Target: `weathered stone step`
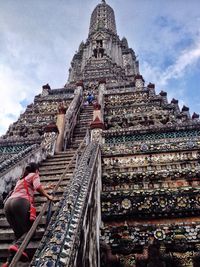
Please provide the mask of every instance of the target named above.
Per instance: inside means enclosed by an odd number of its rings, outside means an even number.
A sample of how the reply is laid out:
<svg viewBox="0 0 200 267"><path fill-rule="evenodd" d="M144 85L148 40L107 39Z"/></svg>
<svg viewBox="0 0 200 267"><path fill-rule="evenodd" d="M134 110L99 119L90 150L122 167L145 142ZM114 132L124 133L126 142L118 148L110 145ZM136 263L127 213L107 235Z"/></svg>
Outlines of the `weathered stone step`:
<svg viewBox="0 0 200 267"><path fill-rule="evenodd" d="M87 112L91 110L92 110L93 112L94 108L91 104L91 106L82 106L81 109L81 114L82 114L86 111Z"/></svg>
<svg viewBox="0 0 200 267"><path fill-rule="evenodd" d="M35 197L35 207L39 207L38 206L43 204L40 203L45 203L47 200L47 198L43 196L39 195ZM64 190L63 189L63 193L62 191L57 193L54 197L54 201L56 202L59 201L63 194Z"/></svg>
<svg viewBox="0 0 200 267"><path fill-rule="evenodd" d="M13 241L15 237L14 234L13 230L10 228L6 228L8 229L0 229L0 242L5 241L3 240L10 241L8 240ZM32 239L32 240L36 240L41 239L42 235L43 236L45 229L44 227L38 227Z"/></svg>
<svg viewBox="0 0 200 267"><path fill-rule="evenodd" d="M74 150L72 151L68 150L66 154L66 152L62 154L61 153L57 154L55 154L52 158L48 158L47 161L55 160L55 161L59 159L67 159L71 157L73 157L73 156L76 151Z"/></svg>
<svg viewBox="0 0 200 267"><path fill-rule="evenodd" d="M76 144L75 145L78 143L79 145L82 141L82 138L78 136L76 138L75 136L72 140L72 144Z"/></svg>
<svg viewBox="0 0 200 267"><path fill-rule="evenodd" d="M84 138L86 134L86 130L82 129L81 129L77 131L76 129L73 137L73 138L76 137L76 136L81 134L83 139L84 139Z"/></svg>
<svg viewBox="0 0 200 267"><path fill-rule="evenodd" d="M88 127L88 125L84 123L82 124L78 124L75 128L75 132L77 130L81 130L79 129L83 130L84 129L86 131Z"/></svg>
<svg viewBox="0 0 200 267"><path fill-rule="evenodd" d="M81 129L79 131L75 130L73 138L74 137L81 135L84 140L85 134L86 136L86 131L85 131Z"/></svg>
<svg viewBox="0 0 200 267"><path fill-rule="evenodd" d="M74 149L78 149L79 146L80 145L75 143L72 145Z"/></svg>
<svg viewBox="0 0 200 267"><path fill-rule="evenodd" d="M88 116L90 117L84 117L80 118L79 124L84 124L88 125L92 120L93 116Z"/></svg>
<svg viewBox="0 0 200 267"><path fill-rule="evenodd" d="M72 156L68 157L62 158L48 159L47 161L43 162L41 166L43 166L50 163L57 164L64 162L69 162L72 158Z"/></svg>
<svg viewBox="0 0 200 267"><path fill-rule="evenodd" d="M79 118L91 118L93 114L93 111L86 111L88 112L81 113L79 116Z"/></svg>
<svg viewBox="0 0 200 267"><path fill-rule="evenodd" d="M54 166L67 165L70 161L71 159L70 158L66 160L56 161L49 161L51 162L48 161L43 163L42 166L43 167Z"/></svg>
<svg viewBox="0 0 200 267"><path fill-rule="evenodd" d="M73 146L74 144L79 145L82 143L83 139L82 138L78 140L73 140L77 137L75 135L72 140L74 141L72 143L71 141L70 148L70 149L74 149Z"/></svg>
<svg viewBox="0 0 200 267"><path fill-rule="evenodd" d="M58 155L57 153L52 156L46 159L48 160L46 161L54 159L56 160L58 158L68 158L72 157L75 152L74 150L73 153L69 151L68 152L68 148L65 152L64 150L65 153L61 154L59 153ZM67 154L66 152L67 150Z"/></svg>
<svg viewBox="0 0 200 267"><path fill-rule="evenodd" d="M80 116L83 115L88 116L92 116L92 115L94 111L94 109L88 109L90 110L85 110L85 112L81 113Z"/></svg>
<svg viewBox="0 0 200 267"><path fill-rule="evenodd" d="M65 162L67 163L51 166L53 165L48 166L50 165L42 166L40 168L40 173L42 174L44 172L54 170L60 170L64 171L68 165L69 162ZM74 161L71 165L71 167L75 167L75 163Z"/></svg>
<svg viewBox="0 0 200 267"><path fill-rule="evenodd" d="M81 132L73 136L72 141L70 145L73 143L73 139L77 137L80 138L81 143L83 141L86 134L87 133Z"/></svg>
<svg viewBox="0 0 200 267"><path fill-rule="evenodd" d="M78 137L76 136L82 137L83 140L84 138L86 133L81 131L79 132L75 134L74 133L74 137Z"/></svg>
<svg viewBox="0 0 200 267"><path fill-rule="evenodd" d="M77 136L80 136L80 134L83 140L86 134L86 131L82 130L78 131L75 131L73 138Z"/></svg>
<svg viewBox="0 0 200 267"><path fill-rule="evenodd" d="M70 154L68 150L64 151L63 151L55 153L53 157L57 155L61 155L70 156ZM71 156L73 155L72 153Z"/></svg>
<svg viewBox="0 0 200 267"><path fill-rule="evenodd" d="M93 107L85 108L85 106L83 110L82 108L80 115L84 115L93 114L94 107L93 109Z"/></svg>
<svg viewBox="0 0 200 267"><path fill-rule="evenodd" d="M3 263L7 256L8 248L11 244L11 242L3 242L3 240L0 244L0 261ZM35 251L39 245L39 242L41 241L33 240L35 241L31 241L28 246L27 249L29 251ZM20 262L19 262L20 264L22 263ZM16 266L18 266L17 264ZM27 266L26 264L25 266Z"/></svg>
<svg viewBox="0 0 200 267"><path fill-rule="evenodd" d="M80 115L78 120L78 124L83 123L87 123L92 120L93 116L93 113L91 114L87 115L89 114L84 114Z"/></svg>
<svg viewBox="0 0 200 267"><path fill-rule="evenodd" d="M83 131L83 129L85 133L90 124L88 124L82 123L84 124L80 124L76 126L75 131L78 130Z"/></svg>
<svg viewBox="0 0 200 267"><path fill-rule="evenodd" d="M7 221L5 217L4 218L0 218L0 227L3 228L8 228L9 227L9 223ZM46 223L46 215L44 215L41 219L39 225L45 225Z"/></svg>
<svg viewBox="0 0 200 267"><path fill-rule="evenodd" d="M71 143L70 148L70 149L74 149L73 146L74 145L80 145L82 141L80 138L79 140L77 140ZM73 139L74 141L75 136Z"/></svg>
<svg viewBox="0 0 200 267"><path fill-rule="evenodd" d="M87 118L83 119L80 121L79 122L76 126L76 127L81 126L88 126L90 124L91 120L92 119L88 119Z"/></svg>
<svg viewBox="0 0 200 267"><path fill-rule="evenodd" d="M48 176L40 176L42 184L44 181L46 185L49 181L49 183L58 181L61 175L56 175L50 176L46 175ZM70 179L73 173L74 172L70 170L70 173L65 174L64 178L62 179L65 181L71 180Z"/></svg>
<svg viewBox="0 0 200 267"><path fill-rule="evenodd" d="M67 187L65 185L61 185L61 187L60 185L54 194L57 196L61 195L61 193L62 195L64 191L65 192ZM35 203L38 199L39 198L43 198L38 192L34 195L35 199ZM51 194L51 191L48 192ZM46 200L46 198L43 199Z"/></svg>
<svg viewBox="0 0 200 267"><path fill-rule="evenodd" d="M75 137L80 134L82 134L83 138L82 136L83 140L86 134L86 130L88 129L81 128L80 129L76 130L78 129L75 129L73 137Z"/></svg>
<svg viewBox="0 0 200 267"><path fill-rule="evenodd" d="M50 176L55 175L60 175L64 173L62 172L66 169L64 167L63 169L53 170L43 170L41 174L41 176L45 176L50 175ZM74 170L74 166L70 166L72 167L69 167L69 173L71 170L71 173L73 168Z"/></svg>

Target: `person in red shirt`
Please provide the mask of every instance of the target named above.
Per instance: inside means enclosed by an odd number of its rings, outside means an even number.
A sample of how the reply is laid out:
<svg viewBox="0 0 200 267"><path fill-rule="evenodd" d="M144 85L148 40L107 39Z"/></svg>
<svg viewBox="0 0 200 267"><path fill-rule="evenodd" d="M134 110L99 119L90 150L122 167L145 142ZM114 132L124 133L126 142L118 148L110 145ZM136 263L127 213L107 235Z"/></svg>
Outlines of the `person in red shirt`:
<svg viewBox="0 0 200 267"><path fill-rule="evenodd" d="M38 164L32 162L27 165L24 173L20 179L17 183L12 193L8 198L5 203L4 209L7 220L14 232L15 238L14 243L9 248L9 256L6 263L4 263L2 267L7 267L11 261L24 239L27 233L30 229L32 225L33 221L30 220L30 202L33 203L34 192L37 191L43 196L50 200L53 200L53 197L48 194L42 186L40 182L39 171ZM29 259L28 255L24 250L22 257L24 261ZM24 186L26 182L26 187Z"/></svg>

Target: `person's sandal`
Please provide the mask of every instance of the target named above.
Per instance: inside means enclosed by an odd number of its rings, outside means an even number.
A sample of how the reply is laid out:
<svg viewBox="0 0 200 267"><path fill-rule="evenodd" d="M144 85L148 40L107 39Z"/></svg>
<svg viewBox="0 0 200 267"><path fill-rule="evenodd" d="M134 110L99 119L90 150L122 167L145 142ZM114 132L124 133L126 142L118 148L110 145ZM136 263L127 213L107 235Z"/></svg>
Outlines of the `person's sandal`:
<svg viewBox="0 0 200 267"><path fill-rule="evenodd" d="M18 252L19 249L17 245L11 245L8 250L12 253L14 253L14 254ZM22 254L20 258L21 261L29 261L29 258L26 252L22 252Z"/></svg>

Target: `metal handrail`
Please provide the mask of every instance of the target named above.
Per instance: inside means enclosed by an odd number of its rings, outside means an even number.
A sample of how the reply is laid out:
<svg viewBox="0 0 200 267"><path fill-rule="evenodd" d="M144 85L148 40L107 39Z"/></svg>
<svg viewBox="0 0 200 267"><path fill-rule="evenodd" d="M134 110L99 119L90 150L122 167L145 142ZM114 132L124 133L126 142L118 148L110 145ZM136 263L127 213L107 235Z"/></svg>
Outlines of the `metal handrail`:
<svg viewBox="0 0 200 267"><path fill-rule="evenodd" d="M27 246L30 241L30 240L35 232L36 229L38 225L49 204L50 200L48 200L43 206L39 214L34 222L32 226L28 232L19 249L12 260L9 266L10 267L15 267L23 252ZM86 137L86 135L83 140L80 144L78 148L74 154L60 178L53 190L52 194L54 194L57 190L70 167L75 159L77 155L81 149L85 141Z"/></svg>

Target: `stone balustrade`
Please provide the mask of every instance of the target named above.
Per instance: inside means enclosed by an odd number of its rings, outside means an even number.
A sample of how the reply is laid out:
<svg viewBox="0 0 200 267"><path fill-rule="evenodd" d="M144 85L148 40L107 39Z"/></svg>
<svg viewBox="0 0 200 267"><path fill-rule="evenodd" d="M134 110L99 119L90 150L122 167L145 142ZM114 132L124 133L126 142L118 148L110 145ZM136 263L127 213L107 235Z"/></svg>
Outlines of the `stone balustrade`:
<svg viewBox="0 0 200 267"><path fill-rule="evenodd" d="M57 263L60 266L84 266L85 262L90 262L90 266L97 267L99 263L98 253L96 253L99 249L98 233L100 224L100 191L101 183L100 181L101 169L99 164L101 160L98 145L90 143L86 148L79 161L78 167L75 171L74 177L71 180L67 190L65 191L58 208L55 212L52 218L40 245L32 261L31 266L55 266Z"/></svg>

